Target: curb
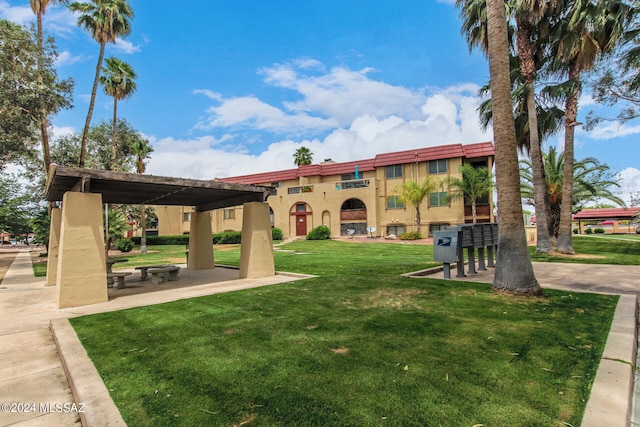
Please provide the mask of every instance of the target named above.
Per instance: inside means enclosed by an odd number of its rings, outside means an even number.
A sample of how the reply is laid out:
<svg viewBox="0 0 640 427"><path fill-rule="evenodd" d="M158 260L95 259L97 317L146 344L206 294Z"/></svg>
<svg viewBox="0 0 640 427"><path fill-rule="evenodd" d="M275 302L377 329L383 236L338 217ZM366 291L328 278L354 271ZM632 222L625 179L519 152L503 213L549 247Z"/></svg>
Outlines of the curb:
<svg viewBox="0 0 640 427"><path fill-rule="evenodd" d="M581 425L583 427L598 427L602 426L615 427L628 427L631 414L634 381L634 375L637 347L637 297L633 295L620 295L603 354L596 375L587 404Z"/></svg>
<svg viewBox="0 0 640 427"><path fill-rule="evenodd" d="M95 426L127 426L111 397L102 379L87 354L78 337L67 319L57 319L50 322L50 327L64 370L75 400L79 406L83 406L84 412L79 413L83 427Z"/></svg>

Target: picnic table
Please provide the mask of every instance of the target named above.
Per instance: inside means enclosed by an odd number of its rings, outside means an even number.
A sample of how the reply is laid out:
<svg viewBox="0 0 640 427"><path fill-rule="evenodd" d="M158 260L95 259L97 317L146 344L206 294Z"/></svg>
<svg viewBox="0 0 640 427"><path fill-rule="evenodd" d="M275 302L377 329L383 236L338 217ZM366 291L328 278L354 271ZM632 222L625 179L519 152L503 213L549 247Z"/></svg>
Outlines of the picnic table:
<svg viewBox="0 0 640 427"><path fill-rule="evenodd" d="M148 270L151 269L163 269L169 267L176 267L173 265L163 264L165 265L155 265L139 266L135 267L136 270L140 270L141 274L141 276L140 280L142 281L146 281L148 277Z"/></svg>
<svg viewBox="0 0 640 427"><path fill-rule="evenodd" d="M108 287L113 287L115 279L118 283L117 288L120 289L124 288L125 285L124 280L125 277L132 274L129 272L118 272L114 273L112 270L113 264L121 262L127 262L129 259L121 258L106 259L107 284Z"/></svg>

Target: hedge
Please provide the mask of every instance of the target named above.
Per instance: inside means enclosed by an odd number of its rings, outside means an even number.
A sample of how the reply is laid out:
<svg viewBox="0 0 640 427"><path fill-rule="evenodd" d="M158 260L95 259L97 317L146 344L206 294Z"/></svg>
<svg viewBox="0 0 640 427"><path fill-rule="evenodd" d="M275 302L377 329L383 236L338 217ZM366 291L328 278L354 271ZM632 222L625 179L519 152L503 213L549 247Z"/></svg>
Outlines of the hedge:
<svg viewBox="0 0 640 427"><path fill-rule="evenodd" d="M183 235L163 236L147 236L147 245L151 246L156 245L189 245L189 237L188 233ZM226 232L212 234L212 240L213 244L237 244L241 243L241 231L228 231ZM281 229L277 228L272 228L272 240L283 240L283 233ZM134 237L131 239L136 245L140 245L141 237Z"/></svg>

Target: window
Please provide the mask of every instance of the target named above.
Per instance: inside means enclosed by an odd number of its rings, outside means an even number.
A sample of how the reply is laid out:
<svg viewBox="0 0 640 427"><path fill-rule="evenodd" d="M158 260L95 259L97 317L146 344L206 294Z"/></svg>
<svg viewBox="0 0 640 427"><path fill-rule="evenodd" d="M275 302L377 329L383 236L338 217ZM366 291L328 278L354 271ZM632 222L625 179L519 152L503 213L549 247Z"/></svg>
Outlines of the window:
<svg viewBox="0 0 640 427"><path fill-rule="evenodd" d="M447 171L447 161L448 160L445 159L441 160L432 160L428 162L428 172L431 174L435 174L446 173Z"/></svg>
<svg viewBox="0 0 640 427"><path fill-rule="evenodd" d="M341 181L346 181L353 180L357 179L355 177L355 173L349 173L345 174L341 174Z"/></svg>
<svg viewBox="0 0 640 427"><path fill-rule="evenodd" d="M389 235L393 234L397 236L399 236L405 233L406 231L405 225L402 225L398 224L396 225L391 225L387 226L387 233L385 234Z"/></svg>
<svg viewBox="0 0 640 427"><path fill-rule="evenodd" d="M271 182L270 186L278 188L280 187L284 187L284 181L279 181L277 182Z"/></svg>
<svg viewBox="0 0 640 427"><path fill-rule="evenodd" d="M386 179L402 178L403 174L403 165L392 165L386 167Z"/></svg>
<svg viewBox="0 0 640 427"><path fill-rule="evenodd" d="M224 209L224 219L226 220L231 219L235 219L235 209L233 208L229 209Z"/></svg>
<svg viewBox="0 0 640 427"><path fill-rule="evenodd" d="M296 205L296 212L306 212L306 204L302 203Z"/></svg>
<svg viewBox="0 0 640 427"><path fill-rule="evenodd" d="M404 204L403 202L399 200L399 196L395 195L387 197L387 209L399 209L404 208Z"/></svg>
<svg viewBox="0 0 640 427"><path fill-rule="evenodd" d="M191 220L191 213L183 213L183 222L190 222Z"/></svg>
<svg viewBox="0 0 640 427"><path fill-rule="evenodd" d="M429 229L429 234L432 235L436 231L444 230L450 226L449 224L443 223L437 223L433 224L430 224Z"/></svg>
<svg viewBox="0 0 640 427"><path fill-rule="evenodd" d="M432 206L447 206L448 204L448 196L447 192L433 192L435 193L430 193L429 198L429 205Z"/></svg>

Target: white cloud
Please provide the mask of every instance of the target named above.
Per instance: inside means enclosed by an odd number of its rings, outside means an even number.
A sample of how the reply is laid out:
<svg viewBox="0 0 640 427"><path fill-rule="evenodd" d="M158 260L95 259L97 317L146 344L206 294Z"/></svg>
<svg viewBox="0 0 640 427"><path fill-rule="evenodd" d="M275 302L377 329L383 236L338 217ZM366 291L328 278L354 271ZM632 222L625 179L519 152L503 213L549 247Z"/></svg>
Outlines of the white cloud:
<svg viewBox="0 0 640 427"><path fill-rule="evenodd" d="M609 123L602 124L593 130L588 133L588 136L593 139L602 140L606 140L615 138L622 137L640 133L640 125L634 125L623 124L616 122L607 122Z"/></svg>
<svg viewBox="0 0 640 427"><path fill-rule="evenodd" d="M130 54L137 53L141 51L141 49L140 45L135 45L129 41L119 38L116 39L115 47L117 50L126 54Z"/></svg>
<svg viewBox="0 0 640 427"><path fill-rule="evenodd" d="M82 55L78 55L74 56L68 51L64 51L59 53L54 65L57 67L68 66L85 60Z"/></svg>
<svg viewBox="0 0 640 427"><path fill-rule="evenodd" d="M223 99L221 94L210 90L204 89L197 89L192 92L195 94L202 94L211 99L216 101L220 101L220 103Z"/></svg>
<svg viewBox="0 0 640 427"><path fill-rule="evenodd" d="M33 12L29 6L11 6L8 2L0 0L0 17L20 25L24 25L29 23L35 20L35 16Z"/></svg>
<svg viewBox="0 0 640 427"><path fill-rule="evenodd" d="M630 196L637 194L640 192L640 170L633 167L629 167L619 172L616 176L619 181L620 187L613 190L617 194L629 205L630 201Z"/></svg>

